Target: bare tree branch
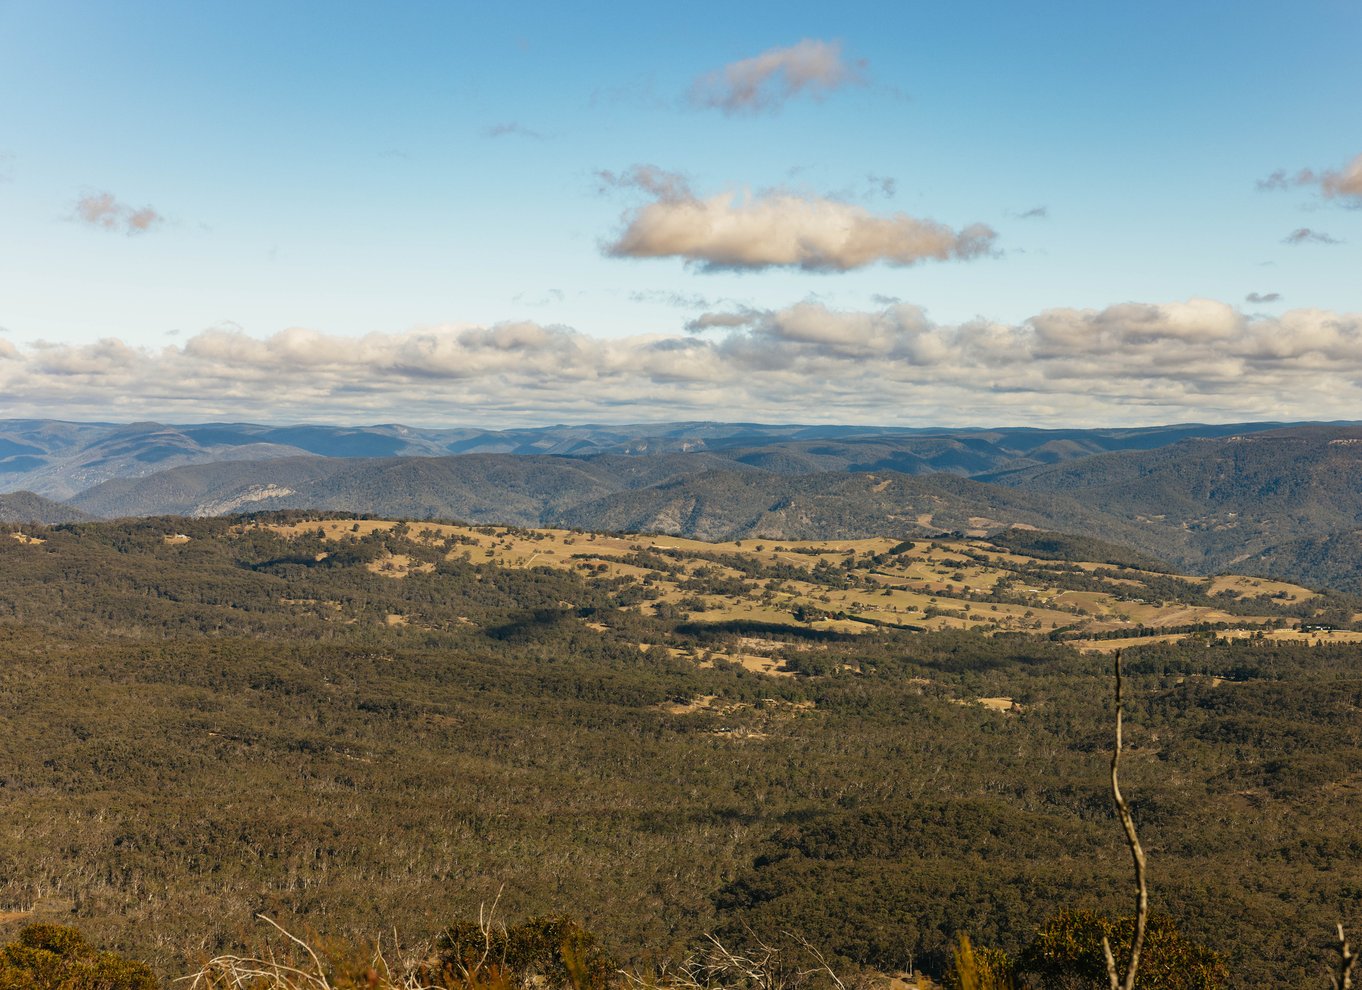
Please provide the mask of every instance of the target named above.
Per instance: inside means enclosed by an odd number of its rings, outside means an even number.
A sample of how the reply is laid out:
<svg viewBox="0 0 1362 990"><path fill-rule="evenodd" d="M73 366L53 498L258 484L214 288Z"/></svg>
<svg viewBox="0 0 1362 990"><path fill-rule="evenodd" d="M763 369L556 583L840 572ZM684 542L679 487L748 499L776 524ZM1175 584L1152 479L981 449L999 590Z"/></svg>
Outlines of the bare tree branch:
<svg viewBox="0 0 1362 990"><path fill-rule="evenodd" d="M1130 956L1123 980L1119 976L1116 962L1107 937L1102 938L1110 990L1133 990L1145 937L1148 912L1148 893L1146 879L1146 858L1136 832L1134 821L1128 805L1121 792L1118 778L1119 762L1122 749L1122 723L1123 709L1121 653L1118 649L1114 657L1115 703L1115 739L1110 772L1113 802L1121 821L1132 857L1137 891L1135 925Z"/></svg>
<svg viewBox="0 0 1362 990"><path fill-rule="evenodd" d="M1351 950L1341 921L1337 926L1338 936L1337 950L1339 958L1337 975L1333 979L1334 990L1351 990L1352 984L1351 974L1356 960L1355 954Z"/></svg>
<svg viewBox="0 0 1362 990"><path fill-rule="evenodd" d="M818 972L826 974L838 990L846 990L845 985L832 968L821 951L809 942L804 936L789 932L781 932L812 955L819 964L816 968L798 973L801 978L806 977Z"/></svg>

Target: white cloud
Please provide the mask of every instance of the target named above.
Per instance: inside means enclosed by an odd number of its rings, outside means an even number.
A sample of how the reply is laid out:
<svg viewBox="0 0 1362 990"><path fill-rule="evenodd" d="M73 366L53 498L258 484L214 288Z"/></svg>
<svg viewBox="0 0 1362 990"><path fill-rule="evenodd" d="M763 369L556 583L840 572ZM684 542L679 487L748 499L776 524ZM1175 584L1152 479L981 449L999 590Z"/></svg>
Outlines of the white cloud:
<svg viewBox="0 0 1362 990"><path fill-rule="evenodd" d="M1016 325L980 319L958 324L936 324L921 308L901 303L864 311L835 310L810 301L778 310L736 310L699 316L695 328L707 331L605 339L565 327L522 322L480 326L445 326L348 338L297 327L259 338L232 326L212 328L169 346L141 349L113 339L85 345L17 344L0 338L0 415L106 419L406 421L433 425L703 419L946 425L1126 425L1161 422L1355 418L1362 405L1362 315L1300 308L1275 316L1248 314L1220 301L1192 300L1157 304L1122 303L1101 309L1050 308Z"/></svg>
<svg viewBox="0 0 1362 990"><path fill-rule="evenodd" d="M720 329L729 329L748 326L759 312L748 308L742 308L735 311L721 312L706 312L695 318L686 322L685 328L689 333L702 333L709 330Z"/></svg>
<svg viewBox="0 0 1362 990"><path fill-rule="evenodd" d="M1339 198L1356 205L1362 205L1362 153L1358 155L1340 169L1318 171L1308 168L1299 170L1293 174L1284 169L1277 170L1266 178L1258 182L1258 188L1266 190L1284 189L1306 186L1317 186L1324 197L1330 199Z"/></svg>
<svg viewBox="0 0 1362 990"><path fill-rule="evenodd" d="M747 114L774 111L795 97L805 95L818 99L840 88L864 83L864 62L848 62L843 59L841 42L806 39L788 47L770 49L756 56L731 63L696 79L689 93L692 105L719 110L727 114Z"/></svg>
<svg viewBox="0 0 1362 990"><path fill-rule="evenodd" d="M1342 169L1326 171L1321 176L1321 189L1326 197L1355 197L1362 201L1362 154L1359 154Z"/></svg>
<svg viewBox="0 0 1362 990"><path fill-rule="evenodd" d="M997 233L979 222L957 230L933 220L916 218L900 212L880 216L852 203L776 190L753 195L724 193L705 198L695 195L683 176L648 165L637 165L623 173L601 172L600 177L607 186L640 188L652 197L652 201L626 212L622 232L604 248L611 256L637 258L679 257L703 271L742 270L783 267L815 271L846 271L880 262L905 267L926 260L966 260L990 252Z"/></svg>
<svg viewBox="0 0 1362 990"><path fill-rule="evenodd" d="M119 231L132 235L146 232L162 222L164 218L150 206L135 208L119 201L109 191L85 194L77 200L75 206L75 216L77 220L90 226L110 231Z"/></svg>

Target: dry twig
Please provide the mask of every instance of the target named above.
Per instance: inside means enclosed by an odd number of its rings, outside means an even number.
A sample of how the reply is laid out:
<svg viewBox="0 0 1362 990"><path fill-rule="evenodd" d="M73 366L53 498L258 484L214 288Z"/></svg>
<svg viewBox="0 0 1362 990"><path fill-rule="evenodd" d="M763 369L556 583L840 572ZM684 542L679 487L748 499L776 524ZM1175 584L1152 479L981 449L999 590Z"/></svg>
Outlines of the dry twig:
<svg viewBox="0 0 1362 990"><path fill-rule="evenodd" d="M811 968L799 970L788 968L782 963L783 949L767 943L748 928L746 934L753 946L749 955L730 949L712 934L706 936L710 947L703 954L690 957L678 968L647 975L621 971L626 990L800 990L816 984L812 978L822 976L830 980L830 990L847 990L845 986L823 954L804 937L784 930L779 934L795 947L808 953L816 963Z"/></svg>
<svg viewBox="0 0 1362 990"><path fill-rule="evenodd" d="M220 955L208 961L195 973L175 982L188 982L188 990L333 990L324 965L312 947L264 914L256 917L272 926L305 952L312 965L307 970L275 959L272 949L266 958L231 955ZM412 974L393 974L378 946L374 957L373 978L382 981L372 984L381 990L438 990L422 985Z"/></svg>
<svg viewBox="0 0 1362 990"><path fill-rule="evenodd" d="M820 972L829 977L838 990L846 990L844 983L837 975L821 951L810 943L804 936L789 932L781 932L811 955L816 961L818 965L814 968L798 973L801 979Z"/></svg>

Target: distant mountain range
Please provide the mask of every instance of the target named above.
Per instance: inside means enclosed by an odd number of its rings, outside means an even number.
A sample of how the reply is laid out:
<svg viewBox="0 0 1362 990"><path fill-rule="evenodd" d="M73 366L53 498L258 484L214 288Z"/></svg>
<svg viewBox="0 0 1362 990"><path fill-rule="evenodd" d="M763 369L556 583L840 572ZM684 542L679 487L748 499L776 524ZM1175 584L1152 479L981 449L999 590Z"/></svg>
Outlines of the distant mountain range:
<svg viewBox="0 0 1362 990"><path fill-rule="evenodd" d="M1362 426L1303 424L1184 425L1126 430L926 430L693 423L623 426L562 426L510 431L314 426L77 424L48 421L0 421L0 503L0 521L67 522L92 517L219 514L281 508L322 508L401 517L682 534L707 539L801 539L880 534L907 537L959 532L981 535L1019 526L1104 540L1193 572L1239 570L1347 590L1362 590Z"/></svg>
<svg viewBox="0 0 1362 990"><path fill-rule="evenodd" d="M145 477L172 467L228 461L258 461L311 455L330 458L434 457L480 453L582 457L598 454L644 455L708 452L732 461L787 475L824 471L897 471L908 474L947 473L971 476L1059 462L1109 451L1154 449L1191 436L1217 436L1266 429L1278 424L1161 427L1117 430L953 430L706 423L560 426L502 431L473 429L430 430L394 425L349 428L314 425L274 427L246 424L204 424L196 425L73 423L48 420L0 420L0 491L27 490L56 500L64 500L107 480Z"/></svg>

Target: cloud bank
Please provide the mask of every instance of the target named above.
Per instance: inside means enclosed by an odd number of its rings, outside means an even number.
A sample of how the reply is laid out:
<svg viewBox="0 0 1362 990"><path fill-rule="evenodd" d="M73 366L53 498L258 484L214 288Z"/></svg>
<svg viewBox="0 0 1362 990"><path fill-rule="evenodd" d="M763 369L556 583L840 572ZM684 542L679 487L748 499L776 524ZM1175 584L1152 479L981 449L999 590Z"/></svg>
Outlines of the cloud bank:
<svg viewBox="0 0 1362 990"><path fill-rule="evenodd" d="M119 201L110 192L98 192L81 196L75 203L75 216L78 221L92 227L134 235L147 232L162 222L164 218L150 206L135 208Z"/></svg>
<svg viewBox="0 0 1362 990"><path fill-rule="evenodd" d="M897 213L877 215L860 206L835 199L802 195L781 190L739 195L727 192L705 198L696 195L682 176L648 165L637 165L623 173L601 172L601 180L608 186L638 188L652 197L652 201L626 212L621 233L603 247L608 256L631 258L679 257L701 271L740 271L779 267L826 272L852 270L879 262L905 267L927 260L967 260L991 252L997 234L992 228L977 222L957 231L936 221Z"/></svg>
<svg viewBox="0 0 1362 990"><path fill-rule="evenodd" d="M526 322L442 327L344 338L298 327L260 338L231 327L212 328L163 349L136 348L114 339L83 345L0 343L0 416L128 419L389 422L438 425L696 419L944 425L1130 425L1162 422L1355 418L1362 401L1362 315L1301 308L1276 316L1251 315L1221 301L1197 300L1156 304L1126 303L1099 309L1050 308L1014 325L985 320L943 325L908 303L850 312L808 302L780 309L709 313L696 321L695 332L601 339L566 327Z"/></svg>
<svg viewBox="0 0 1362 990"><path fill-rule="evenodd" d="M695 79L688 98L694 106L719 110L726 114L752 114L776 111L792 99L803 95L819 99L840 88L864 83L864 62L848 62L843 59L841 42L806 39L788 47L770 49L754 57L734 62Z"/></svg>

